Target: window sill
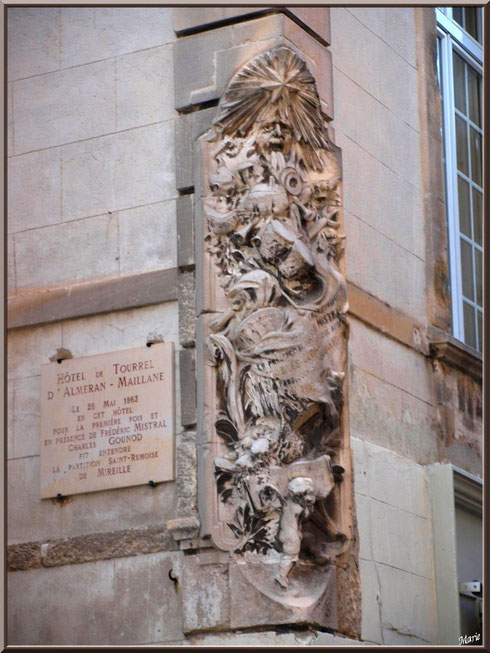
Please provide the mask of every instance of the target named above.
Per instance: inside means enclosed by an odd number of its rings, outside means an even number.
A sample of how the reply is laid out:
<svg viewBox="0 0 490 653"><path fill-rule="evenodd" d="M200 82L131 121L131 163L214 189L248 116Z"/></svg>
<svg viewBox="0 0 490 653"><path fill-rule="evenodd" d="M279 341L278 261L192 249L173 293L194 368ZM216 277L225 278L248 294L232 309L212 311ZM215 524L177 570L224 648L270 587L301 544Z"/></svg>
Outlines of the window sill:
<svg viewBox="0 0 490 653"><path fill-rule="evenodd" d="M452 336L447 336L442 340L434 341L430 343L430 353L431 357L442 361L451 366L456 368L469 375L477 381L482 382L482 357L481 353L461 342Z"/></svg>

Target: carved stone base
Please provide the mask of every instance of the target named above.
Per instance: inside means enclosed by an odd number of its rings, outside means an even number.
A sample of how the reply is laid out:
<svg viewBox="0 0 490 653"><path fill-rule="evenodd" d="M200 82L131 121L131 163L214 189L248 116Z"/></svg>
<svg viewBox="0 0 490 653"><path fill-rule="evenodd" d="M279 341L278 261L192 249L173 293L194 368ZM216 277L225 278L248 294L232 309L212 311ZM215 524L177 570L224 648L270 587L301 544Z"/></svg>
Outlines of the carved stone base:
<svg viewBox="0 0 490 653"><path fill-rule="evenodd" d="M336 629L338 623L336 589L336 567L330 566L321 568L305 564L301 560L296 564L289 575L289 586L285 589L281 588L274 579L279 571L279 563L253 562L249 560L230 563L231 615L231 627L236 628L243 628L255 625L303 624L309 624L315 627Z"/></svg>

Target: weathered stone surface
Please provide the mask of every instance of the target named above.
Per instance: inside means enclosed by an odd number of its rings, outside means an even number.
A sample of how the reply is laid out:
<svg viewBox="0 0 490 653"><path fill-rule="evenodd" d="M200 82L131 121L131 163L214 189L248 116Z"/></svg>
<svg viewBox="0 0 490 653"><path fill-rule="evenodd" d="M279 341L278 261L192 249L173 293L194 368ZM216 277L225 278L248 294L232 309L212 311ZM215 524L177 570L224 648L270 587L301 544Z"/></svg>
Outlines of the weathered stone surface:
<svg viewBox="0 0 490 653"><path fill-rule="evenodd" d="M115 275L119 272L119 255L117 237L117 217L106 215L84 220L76 221L30 230L16 234L16 274L18 290L58 285L65 283ZM84 252L84 265L80 265L80 251Z"/></svg>
<svg viewBox="0 0 490 653"><path fill-rule="evenodd" d="M152 123L164 121L175 117L173 106L172 50L170 44L126 55L116 59L116 105L117 111L116 126L118 130L128 129Z"/></svg>
<svg viewBox="0 0 490 653"><path fill-rule="evenodd" d="M177 227L177 263L179 267L187 267L195 264L194 242L193 195L183 195L177 199L176 207L177 213L176 219Z"/></svg>
<svg viewBox="0 0 490 653"><path fill-rule="evenodd" d="M185 349L179 352L180 377L181 393L181 422L183 426L190 426L196 423L196 411L197 407L196 400L196 380L195 357L195 350Z"/></svg>
<svg viewBox="0 0 490 653"><path fill-rule="evenodd" d="M125 275L155 269L174 268L177 264L177 258L175 249L176 231L176 210L175 199L118 212L119 230L119 244L120 272Z"/></svg>
<svg viewBox="0 0 490 653"><path fill-rule="evenodd" d="M22 293L8 297L8 317L7 324L9 329L60 321L115 311L169 302L177 300L177 268L169 268L113 278L64 285L45 290Z"/></svg>
<svg viewBox="0 0 490 653"><path fill-rule="evenodd" d="M172 42L175 37L172 27L172 7L105 7L65 7L61 9L62 57L62 67L76 66L100 59L105 59L156 47Z"/></svg>
<svg viewBox="0 0 490 653"><path fill-rule="evenodd" d="M229 626L230 602L228 570L228 565L224 564L200 565L193 555L183 557L182 594L183 628L185 633Z"/></svg>
<svg viewBox="0 0 490 653"><path fill-rule="evenodd" d="M123 645L132 644L148 644L175 640L183 637L179 581L175 582L170 577L182 579L182 553L156 553L155 554L115 560L114 571L115 580L114 588L113 635L110 643Z"/></svg>
<svg viewBox="0 0 490 653"><path fill-rule="evenodd" d="M196 434L192 431L185 431L177 436L176 451L176 472L177 494L177 512L178 516L193 515L197 514L197 465Z"/></svg>
<svg viewBox="0 0 490 653"><path fill-rule="evenodd" d="M60 9L48 7L10 7L7 13L8 77L9 81L41 74L57 70L60 66L60 44L59 23Z"/></svg>
<svg viewBox="0 0 490 653"><path fill-rule="evenodd" d="M361 635L362 639L379 644L383 642L381 626L381 612L382 598L380 592L379 580L375 561L359 559L359 569L361 581L362 601L361 605L362 611L362 624ZM364 537L369 533L361 530L360 538Z"/></svg>
<svg viewBox="0 0 490 653"><path fill-rule="evenodd" d="M175 510L175 484L170 482L151 487L147 485L73 496L62 500L40 500L39 471L39 457L30 457L9 461L8 474L9 485L8 489L9 497L8 524L9 544L33 541L47 541L56 537L67 538L95 533L115 531L124 529L140 529L160 525L173 517ZM25 514L30 515L27 521Z"/></svg>
<svg viewBox="0 0 490 653"><path fill-rule="evenodd" d="M306 594L302 586L302 595L285 600L280 591L273 594L261 592L260 587L268 585L267 580L269 574L265 573L262 565L256 564L252 567L250 563L240 564L234 561L230 566L230 624L232 628L246 628L258 626L278 624L308 624L336 630L338 625L336 587L336 568L331 566L321 572L317 569L309 575ZM246 605L243 603L246 596Z"/></svg>
<svg viewBox="0 0 490 653"><path fill-rule="evenodd" d="M10 158L9 164L8 185L8 229L9 233L40 227L60 222L61 214L60 161L61 155L59 147Z"/></svg>
<svg viewBox="0 0 490 653"><path fill-rule="evenodd" d="M236 646L247 647L254 646L275 647L282 646L286 647L325 646L361 646L365 643L307 628L303 630L295 630L291 632L281 632L277 630L253 632L228 632L188 636L184 643L176 642L175 645L183 645L187 643L194 646Z"/></svg>
<svg viewBox="0 0 490 653"><path fill-rule="evenodd" d="M400 634L417 637L428 642L435 642L436 612L434 602L433 583L429 580L392 567L381 564L376 564L380 582L381 602L381 621L384 629L396 630ZM399 592L402 586L404 592Z"/></svg>
<svg viewBox="0 0 490 653"><path fill-rule="evenodd" d="M84 217L106 214L125 209L163 201L175 197L174 148L174 122L170 120L165 122L126 131L69 145L62 148L62 194L63 220L72 220ZM111 160L111 166L106 165L107 160Z"/></svg>
<svg viewBox="0 0 490 653"><path fill-rule="evenodd" d="M41 566L41 544L38 542L24 542L19 544L10 546L7 549L7 565L8 571L26 570L32 568L37 568Z"/></svg>
<svg viewBox="0 0 490 653"><path fill-rule="evenodd" d="M14 82L14 134L16 154L98 136L115 130L115 78L113 61L103 61ZM67 88L73 89L71 93L66 93Z"/></svg>
<svg viewBox="0 0 490 653"><path fill-rule="evenodd" d="M195 342L195 324L196 320L195 303L195 276L193 270L179 273L179 337L181 345L185 347L192 346Z"/></svg>
<svg viewBox="0 0 490 653"><path fill-rule="evenodd" d="M98 533L57 540L50 540L46 543L36 542L27 542L8 546L8 571L22 570L35 567L54 567L69 564L76 564L108 559L145 554L176 549L175 541L168 532L162 527L137 530L115 531L107 533Z"/></svg>
<svg viewBox="0 0 490 653"><path fill-rule="evenodd" d="M113 642L113 619L117 611L114 604L114 561L100 561L99 562L48 569L43 568L11 573L8 580L8 636L10 645L70 645L109 644Z"/></svg>

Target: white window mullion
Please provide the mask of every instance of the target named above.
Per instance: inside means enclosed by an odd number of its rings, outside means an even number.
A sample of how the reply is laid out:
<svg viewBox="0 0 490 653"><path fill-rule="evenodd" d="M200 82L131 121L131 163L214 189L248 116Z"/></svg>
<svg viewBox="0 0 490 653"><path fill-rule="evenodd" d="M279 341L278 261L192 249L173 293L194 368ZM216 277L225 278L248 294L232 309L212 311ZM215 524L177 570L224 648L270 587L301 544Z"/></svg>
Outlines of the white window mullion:
<svg viewBox="0 0 490 653"><path fill-rule="evenodd" d="M441 42L443 97L445 153L446 163L446 176L449 253L450 267L453 332L456 338L464 341L464 330L462 292L461 259L459 236L459 216L457 178L457 165L454 98L453 69L453 60L451 39L444 33Z"/></svg>

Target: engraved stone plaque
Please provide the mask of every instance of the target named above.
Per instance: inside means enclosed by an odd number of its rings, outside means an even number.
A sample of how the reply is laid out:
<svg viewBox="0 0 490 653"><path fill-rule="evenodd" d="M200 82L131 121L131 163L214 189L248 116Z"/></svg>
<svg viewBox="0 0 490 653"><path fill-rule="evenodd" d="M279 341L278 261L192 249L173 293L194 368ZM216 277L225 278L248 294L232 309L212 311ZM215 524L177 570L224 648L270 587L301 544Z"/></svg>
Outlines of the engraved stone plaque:
<svg viewBox="0 0 490 653"><path fill-rule="evenodd" d="M174 480L174 362L173 343L157 343L149 346L45 364L41 369L41 458L40 462L41 498L45 498L165 481Z"/></svg>

